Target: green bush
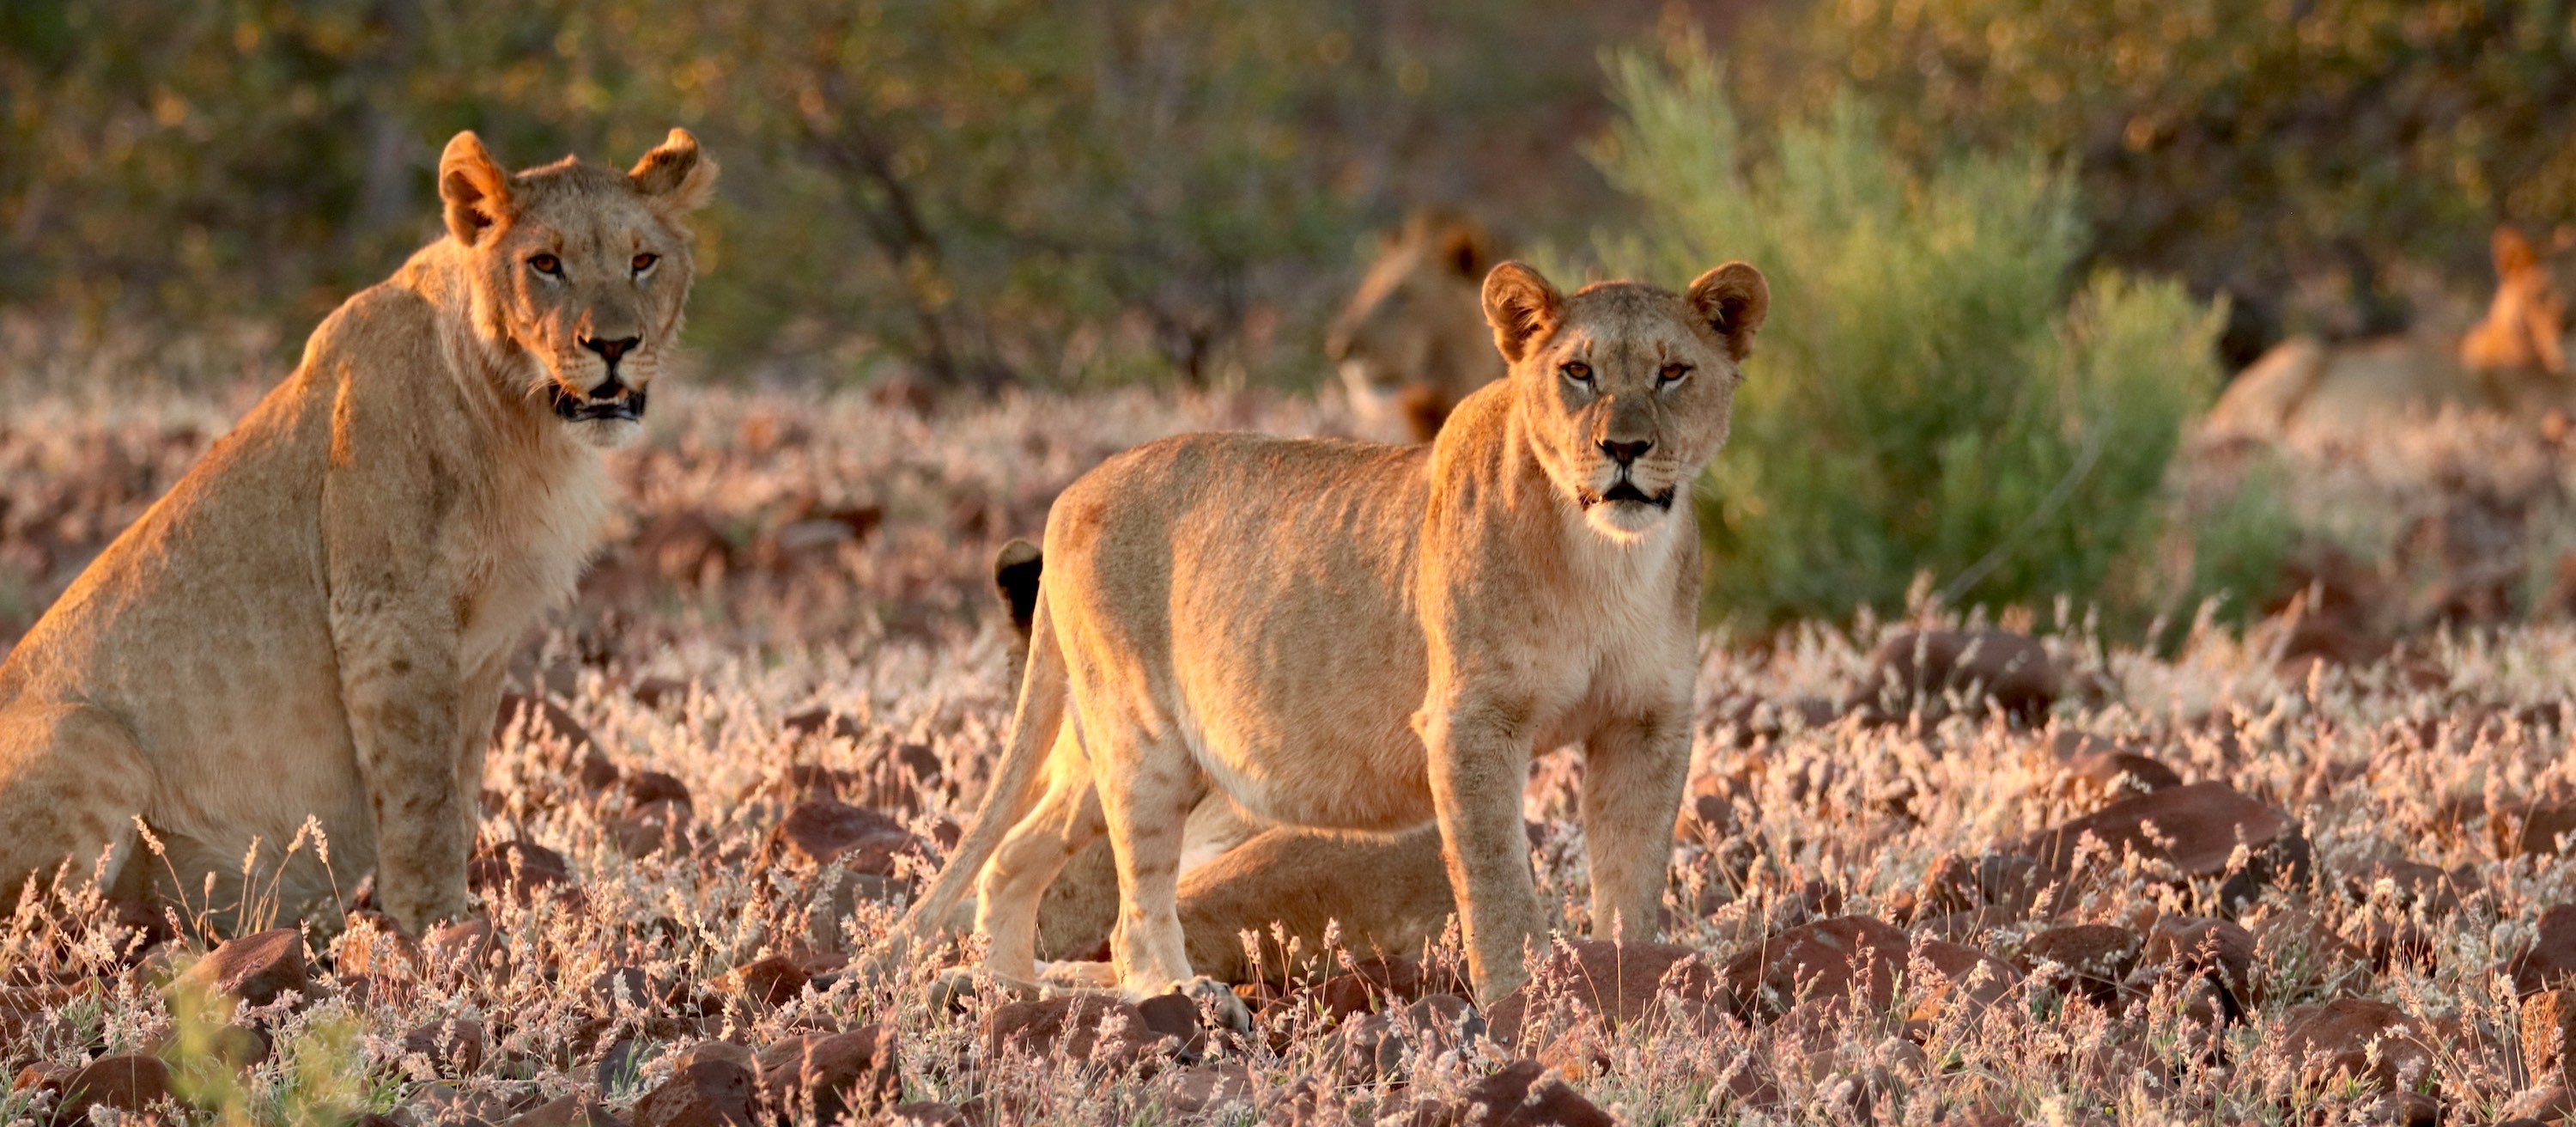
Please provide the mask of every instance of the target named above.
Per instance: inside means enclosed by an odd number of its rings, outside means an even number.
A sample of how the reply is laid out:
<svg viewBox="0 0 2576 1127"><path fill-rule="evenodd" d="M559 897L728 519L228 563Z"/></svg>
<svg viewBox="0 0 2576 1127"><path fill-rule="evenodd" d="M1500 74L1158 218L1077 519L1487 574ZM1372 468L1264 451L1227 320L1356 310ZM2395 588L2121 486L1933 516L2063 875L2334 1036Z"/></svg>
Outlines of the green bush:
<svg viewBox="0 0 2576 1127"><path fill-rule="evenodd" d="M1920 573L1952 604L2025 605L2066 593L2135 619L2159 585L2148 560L2160 529L2165 473L2184 421L2211 397L2216 316L2173 284L2102 275L2079 287L2075 271L2085 233L2069 176L2032 155L1942 157L1921 168L1899 157L1864 104L1845 97L1818 118L1754 133L1741 124L1706 48L1690 38L1661 59L1630 51L1611 61L1612 90L1623 117L1594 155L1612 182L1643 205L1642 230L1600 241L1601 256L1619 271L1677 280L1730 257L1751 260L1770 277L1775 305L1739 399L1735 439L1705 480L1700 504L1710 558L1709 610L1754 628L1802 616L1844 617L1860 606L1897 610Z"/></svg>

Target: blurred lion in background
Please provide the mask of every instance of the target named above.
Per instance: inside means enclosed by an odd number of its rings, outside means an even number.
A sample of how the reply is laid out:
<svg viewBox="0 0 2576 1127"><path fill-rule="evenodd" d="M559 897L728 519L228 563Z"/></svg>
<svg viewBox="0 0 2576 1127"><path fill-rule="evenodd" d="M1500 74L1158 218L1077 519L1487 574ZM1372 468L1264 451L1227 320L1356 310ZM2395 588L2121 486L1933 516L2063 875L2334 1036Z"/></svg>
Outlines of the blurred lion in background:
<svg viewBox="0 0 2576 1127"><path fill-rule="evenodd" d="M94 561L0 665L0 901L45 870L100 862L121 892L151 888L209 914L226 906L193 902L207 892L238 896L237 926L334 907L373 869L378 906L412 933L468 912L466 870L477 824L484 761L508 660L540 617L569 597L612 504L602 451L636 436L659 365L674 345L694 275L687 217L711 199L718 167L677 129L628 171L574 159L510 174L466 131L445 147L437 179L448 234L329 315L309 339L300 365ZM330 860L282 854L309 819L327 834ZM137 856L145 828L164 856Z"/></svg>
<svg viewBox="0 0 2576 1127"><path fill-rule="evenodd" d="M2251 365L2231 383L2209 415L2205 429L2210 435L2279 439L2301 436L2362 436L2392 423L2427 419L2447 409L2533 419L2576 409L2576 377L2569 370L2570 297L2576 294L2576 230L2561 229L2545 256L2515 228L2501 227L2491 241L2499 285L2485 317L2450 348L2416 338L2388 338L2333 345L2305 336L2282 342Z"/></svg>
<svg viewBox="0 0 2576 1127"><path fill-rule="evenodd" d="M1487 272L1499 259L1494 238L1475 221L1446 211L1427 210L1414 214L1401 229L1381 235L1379 251L1351 299L1329 328L1326 344L1367 436L1389 441L1429 442L1462 398L1504 374L1481 310L1481 287Z"/></svg>

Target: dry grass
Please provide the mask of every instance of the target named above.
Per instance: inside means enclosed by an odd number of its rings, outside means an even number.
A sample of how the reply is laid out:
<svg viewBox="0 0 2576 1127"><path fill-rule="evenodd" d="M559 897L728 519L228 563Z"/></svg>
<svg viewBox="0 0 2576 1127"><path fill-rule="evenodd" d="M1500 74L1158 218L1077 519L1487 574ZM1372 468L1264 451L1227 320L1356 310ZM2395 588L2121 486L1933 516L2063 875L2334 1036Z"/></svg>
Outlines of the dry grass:
<svg viewBox="0 0 2576 1127"><path fill-rule="evenodd" d="M579 897L494 898L491 949L389 960L371 925L308 936L317 969L303 1002L244 1017L270 1027L280 1051L203 1101L266 1122L386 1112L411 1120L502 1120L556 1094L586 1093L623 1115L703 1038L760 1046L800 1031L883 1023L898 1033L906 1098L979 1105L1005 1122L1146 1123L1186 1118L1170 1094L1189 1070L984 1055L973 1016L932 1012L916 978L877 985L827 968L876 944L893 910L767 850L791 765L866 769L900 743L924 744L944 767L907 818L923 835L967 814L1007 713L1005 627L985 588L992 551L1008 536L1034 534L1055 491L1106 453L1158 434L1224 426L1316 433L1346 426L1332 408L1263 396L1025 398L924 417L867 399L690 391L621 464L635 504L577 608L522 664L520 689L552 694L620 768L672 774L693 796L691 829L666 846L634 837L623 797L586 791L562 737L514 727L491 763L485 839L534 841L570 859ZM2468 1122L2492 1122L2526 1088L2514 989L2496 969L2533 940L2538 915L2576 894L2576 864L2493 833L2483 809L2576 786L2567 727L2536 707L2564 703L2576 632L2553 624L2416 636L2388 663L2284 675L2291 623L2274 621L2241 638L2205 629L2164 659L2059 630L2050 646L2098 691L2069 695L2047 724L2133 745L2192 781L2221 780L2298 818L2315 853L2310 879L2267 889L2237 916L2258 940L2241 1021L2211 1033L2202 979L2142 971L2107 1005L2057 992L2044 966L1991 1006L1971 1006L1912 975L1889 1007L1694 1028L1650 1021L1534 1049L1587 1097L1629 1122L2325 1122L2374 1108L2376 1090L2307 1075L2279 1035L2295 1007L2351 995L2390 1001L2434 1030L2430 1067L2402 1078ZM1733 832L1679 848L1671 938L1720 965L1778 930L1830 914L1872 915L1931 933L1929 874L1943 855L1973 856L2089 807L2060 793L2049 736L1989 715L1871 725L1859 717L1749 736L1735 704L1844 695L1887 633L1946 617L1925 607L1909 622L1802 628L1761 645L1711 645L1701 672L1703 774L1735 815ZM0 432L0 621L13 636L95 548L185 467L238 401L154 397L24 404ZM0 1057L13 1067L165 1047L179 1025L159 980L205 947L199 934L144 952L118 938L113 907L93 897L23 909L0 933ZM1284 1004L1263 1018L1278 1034L1222 1058L1249 1072L1252 1098L1217 1119L1366 1120L1458 1091L1511 1055L1497 1044L1405 1062L1410 1085L1348 1082L1338 1042ZM2079 882L2059 911L1993 918L1967 941L2007 960L2046 927L2215 914L2216 881L2182 882L2135 862ZM1560 925L1580 925L1581 839L1557 770L1542 770L1528 813L1552 829L1535 856ZM405 1032L456 1015L492 1031L480 1066L455 1076L400 1045ZM775 952L825 971L783 1005L740 997L727 972ZM2394 857L2450 871L2457 906L2412 907L2370 865ZM593 983L616 967L690 986L679 1005L600 1000ZM47 1100L34 1085L0 1099L0 1122L38 1117ZM842 734L799 735L787 719L819 707L848 720ZM2403 927L2416 939L2374 960L2371 938ZM189 919L229 930L261 920Z"/></svg>

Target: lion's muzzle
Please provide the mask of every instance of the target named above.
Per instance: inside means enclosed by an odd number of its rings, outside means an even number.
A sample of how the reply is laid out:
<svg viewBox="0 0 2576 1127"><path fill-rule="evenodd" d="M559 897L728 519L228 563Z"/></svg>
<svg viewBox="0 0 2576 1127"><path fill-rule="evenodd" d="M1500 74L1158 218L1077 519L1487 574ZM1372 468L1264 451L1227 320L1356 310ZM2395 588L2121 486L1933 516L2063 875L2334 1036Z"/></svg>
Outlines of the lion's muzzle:
<svg viewBox="0 0 2576 1127"><path fill-rule="evenodd" d="M640 421L647 404L647 391L626 386L612 371L607 380L586 393L575 392L557 383L550 387L551 406L556 414L567 421L606 420Z"/></svg>

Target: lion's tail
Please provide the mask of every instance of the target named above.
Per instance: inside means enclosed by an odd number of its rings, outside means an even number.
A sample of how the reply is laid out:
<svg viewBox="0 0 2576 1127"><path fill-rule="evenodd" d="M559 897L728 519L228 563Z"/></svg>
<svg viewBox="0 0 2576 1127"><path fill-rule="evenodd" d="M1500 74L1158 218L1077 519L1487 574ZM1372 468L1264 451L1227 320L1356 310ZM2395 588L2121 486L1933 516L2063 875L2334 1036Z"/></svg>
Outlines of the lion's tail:
<svg viewBox="0 0 2576 1127"><path fill-rule="evenodd" d="M899 947L918 941L934 941L945 936L956 910L1000 842L1035 803L1046 760L1057 739L1063 720L1068 680L1065 660L1048 622L1050 617L1038 588L1042 563L1034 547L1021 540L1005 547L997 564L997 586L1013 606L1015 631L1021 633L1026 649L1021 688L1008 740L977 817L928 890L894 930Z"/></svg>

